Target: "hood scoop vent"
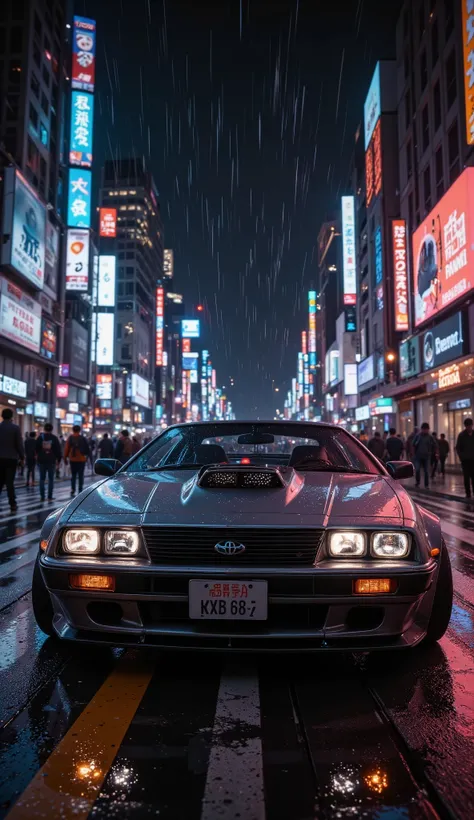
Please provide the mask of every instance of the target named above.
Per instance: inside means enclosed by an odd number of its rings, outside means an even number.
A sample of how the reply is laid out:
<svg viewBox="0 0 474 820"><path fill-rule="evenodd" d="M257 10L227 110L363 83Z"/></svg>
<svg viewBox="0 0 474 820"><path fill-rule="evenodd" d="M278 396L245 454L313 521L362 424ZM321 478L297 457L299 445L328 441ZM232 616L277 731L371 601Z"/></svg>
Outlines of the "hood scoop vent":
<svg viewBox="0 0 474 820"><path fill-rule="evenodd" d="M204 466L199 473L197 483L201 488L216 489L264 489L283 488L285 483L279 469L274 467L250 467L218 465Z"/></svg>

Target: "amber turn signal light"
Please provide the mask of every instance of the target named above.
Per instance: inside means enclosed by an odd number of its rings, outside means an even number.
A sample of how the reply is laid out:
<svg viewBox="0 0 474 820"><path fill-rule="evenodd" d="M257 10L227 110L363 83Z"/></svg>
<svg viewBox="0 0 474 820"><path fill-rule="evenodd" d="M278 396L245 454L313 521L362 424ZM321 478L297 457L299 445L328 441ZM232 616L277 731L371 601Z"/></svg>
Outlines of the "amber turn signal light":
<svg viewBox="0 0 474 820"><path fill-rule="evenodd" d="M431 558L432 557L437 557L440 553L440 549L438 548L432 548L430 551Z"/></svg>
<svg viewBox="0 0 474 820"><path fill-rule="evenodd" d="M370 594L391 593L395 591L397 587L397 582L393 579L384 578L380 579L374 578L366 579L357 579L354 583L354 592L357 594Z"/></svg>
<svg viewBox="0 0 474 820"><path fill-rule="evenodd" d="M73 574L69 575L69 584L73 589L90 590L94 590L115 591L115 580L114 576L85 574Z"/></svg>
<svg viewBox="0 0 474 820"><path fill-rule="evenodd" d="M40 548L43 552L44 551L47 549L48 545L48 540L44 539L40 541Z"/></svg>

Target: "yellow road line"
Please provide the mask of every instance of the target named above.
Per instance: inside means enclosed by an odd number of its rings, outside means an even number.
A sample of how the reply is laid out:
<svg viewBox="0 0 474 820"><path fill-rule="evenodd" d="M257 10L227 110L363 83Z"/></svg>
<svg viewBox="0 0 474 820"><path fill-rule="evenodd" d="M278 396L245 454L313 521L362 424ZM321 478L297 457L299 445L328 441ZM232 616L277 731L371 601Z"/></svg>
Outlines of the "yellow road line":
<svg viewBox="0 0 474 820"><path fill-rule="evenodd" d="M60 818L64 820L86 820L90 812L127 731L151 679L156 664L129 651L120 658L115 668L24 791L7 816L9 820L33 820L37 818Z"/></svg>

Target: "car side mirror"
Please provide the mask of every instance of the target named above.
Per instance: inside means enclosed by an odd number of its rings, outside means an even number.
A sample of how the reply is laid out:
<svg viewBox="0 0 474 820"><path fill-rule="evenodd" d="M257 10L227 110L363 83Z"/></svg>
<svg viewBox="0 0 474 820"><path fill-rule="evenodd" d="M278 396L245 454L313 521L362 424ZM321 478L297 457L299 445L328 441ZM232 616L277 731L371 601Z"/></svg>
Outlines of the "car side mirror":
<svg viewBox="0 0 474 820"><path fill-rule="evenodd" d="M386 463L386 467L390 473L391 477L397 480L412 478L414 474L414 468L412 462L408 461L390 461Z"/></svg>
<svg viewBox="0 0 474 820"><path fill-rule="evenodd" d="M94 471L97 475L109 477L114 475L122 466L121 462L115 459L111 458L100 458L95 461L94 466Z"/></svg>

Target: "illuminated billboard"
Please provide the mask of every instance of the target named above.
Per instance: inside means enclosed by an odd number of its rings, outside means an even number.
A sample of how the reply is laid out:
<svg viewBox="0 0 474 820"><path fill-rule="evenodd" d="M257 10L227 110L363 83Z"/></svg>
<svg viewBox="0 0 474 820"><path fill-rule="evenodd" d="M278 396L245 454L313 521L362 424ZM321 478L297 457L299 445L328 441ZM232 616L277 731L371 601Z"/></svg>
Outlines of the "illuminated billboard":
<svg viewBox="0 0 474 820"><path fill-rule="evenodd" d="M348 364L344 364L344 396L356 395L358 394L358 392L357 363L352 363Z"/></svg>
<svg viewBox="0 0 474 820"><path fill-rule="evenodd" d="M366 188L366 204L368 207L374 196L380 193L382 185L382 160L381 137L381 123L379 119L376 125L365 156Z"/></svg>
<svg viewBox="0 0 474 820"><path fill-rule="evenodd" d="M312 290L308 292L308 302L309 322L308 343L309 365L310 372L315 372L317 360L316 359L316 291Z"/></svg>
<svg viewBox="0 0 474 820"><path fill-rule="evenodd" d="M413 287L415 295L414 315L415 325L419 325L436 315L443 309L468 293L474 286L474 167L466 168L414 233L412 240L412 251L414 278Z"/></svg>
<svg viewBox="0 0 474 820"><path fill-rule="evenodd" d="M24 347L33 352L38 353L40 349L41 331L41 306L25 292L11 282L4 278L0 278L0 335Z"/></svg>
<svg viewBox="0 0 474 820"><path fill-rule="evenodd" d="M46 207L41 202L33 189L19 171L12 167L4 169L3 228L4 239L1 249L1 263L13 268L38 289L43 289L45 270L46 214Z"/></svg>
<svg viewBox="0 0 474 820"><path fill-rule="evenodd" d="M85 230L68 229L67 234L66 269L66 284L65 286L67 291L80 291L87 292L88 288L89 274L89 242L90 238L89 231Z"/></svg>
<svg viewBox="0 0 474 820"><path fill-rule="evenodd" d="M163 365L164 328L164 290L161 286L156 289L156 335L155 344L156 352L155 350L156 366L159 367Z"/></svg>
<svg viewBox="0 0 474 820"><path fill-rule="evenodd" d="M381 112L380 72L380 64L377 63L364 105L364 146L366 151L370 141L375 127L379 119Z"/></svg>
<svg viewBox="0 0 474 820"><path fill-rule="evenodd" d="M182 370L192 371L196 370L198 366L198 362L199 354L198 352L190 352L186 353L183 353L182 358Z"/></svg>
<svg viewBox="0 0 474 820"><path fill-rule="evenodd" d="M71 85L73 89L78 89L93 92L95 80L95 57L96 35L96 24L94 20L74 15L73 22L72 65Z"/></svg>
<svg viewBox="0 0 474 820"><path fill-rule="evenodd" d="M352 305L356 304L356 272L355 249L355 229L354 196L343 196L341 201L342 205L342 232L343 254L343 283L344 305Z"/></svg>
<svg viewBox="0 0 474 820"><path fill-rule="evenodd" d="M465 100L466 140L468 145L474 145L474 65L472 45L474 19L472 0L461 0L462 6L462 25L463 47L464 92Z"/></svg>
<svg viewBox="0 0 474 820"><path fill-rule="evenodd" d="M99 208L99 233L100 237L109 237L113 238L116 237L117 221L117 212L116 208Z"/></svg>
<svg viewBox="0 0 474 820"><path fill-rule="evenodd" d="M97 346L96 357L97 365L102 366L110 366L114 364L114 313L109 313L99 312L97 315Z"/></svg>
<svg viewBox="0 0 474 820"><path fill-rule="evenodd" d="M408 278L406 225L403 219L392 220L393 265L394 269L395 324L395 331L405 331L409 329L408 298Z"/></svg>
<svg viewBox="0 0 474 820"><path fill-rule="evenodd" d="M115 301L116 267L116 257L113 255L99 255L99 262L98 284L97 299L97 305L100 307L115 307Z"/></svg>
<svg viewBox="0 0 474 820"><path fill-rule="evenodd" d="M164 277L169 279L173 278L174 268L174 253L172 249L164 249L163 268L163 273Z"/></svg>
<svg viewBox="0 0 474 820"><path fill-rule="evenodd" d="M142 377L136 373L132 373L131 382L131 399L133 403L145 407L149 407L149 383Z"/></svg>
<svg viewBox="0 0 474 820"><path fill-rule="evenodd" d="M69 227L90 228L91 218L91 191L92 175L90 170L75 168L69 168L68 191L68 210L67 223Z"/></svg>
<svg viewBox="0 0 474 820"><path fill-rule="evenodd" d="M92 163L93 116L94 104L94 99L93 95L81 91L73 90L71 97L71 122L70 141L69 164L84 167L91 167Z"/></svg>
<svg viewBox="0 0 474 820"><path fill-rule="evenodd" d="M199 338L200 334L200 320L194 319L186 319L181 321L181 328L182 332L181 334L183 338Z"/></svg>
<svg viewBox="0 0 474 820"><path fill-rule="evenodd" d="M104 400L112 400L112 374L97 374L96 383L96 395L97 399Z"/></svg>

